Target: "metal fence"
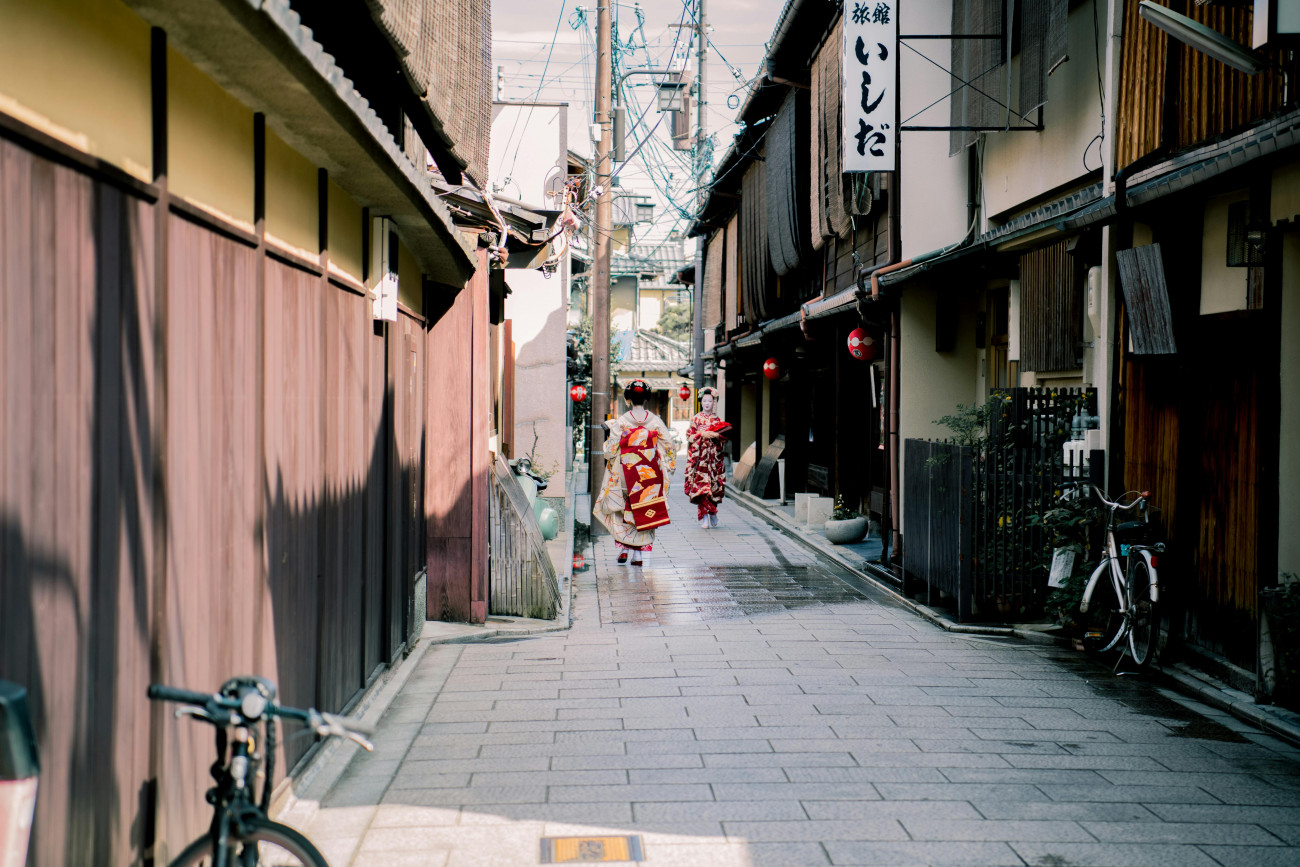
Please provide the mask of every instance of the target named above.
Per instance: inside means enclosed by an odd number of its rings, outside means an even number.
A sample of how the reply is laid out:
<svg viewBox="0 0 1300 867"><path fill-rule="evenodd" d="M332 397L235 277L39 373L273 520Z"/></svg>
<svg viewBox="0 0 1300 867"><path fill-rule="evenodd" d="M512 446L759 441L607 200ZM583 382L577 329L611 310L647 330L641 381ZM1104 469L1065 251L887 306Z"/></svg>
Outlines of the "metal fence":
<svg viewBox="0 0 1300 867"><path fill-rule="evenodd" d="M489 613L543 619L554 619L559 613L561 599L558 578L549 556L532 506L508 464L498 455L493 465L489 505Z"/></svg>
<svg viewBox="0 0 1300 867"><path fill-rule="evenodd" d="M1047 541L1043 528L1031 519L1052 509L1063 481L1080 479L1100 483L1104 465L1104 451L1065 448L1095 417L1096 395L1093 389L1016 389L998 391L991 395L984 439L976 446L960 446L950 442L907 440L904 446L905 489L904 494L904 568L909 575L924 582L931 604L953 596L959 620L981 617L1011 618L1040 615L1048 593L1046 568Z"/></svg>
<svg viewBox="0 0 1300 867"><path fill-rule="evenodd" d="M909 439L904 444L906 493L902 507L907 542L903 550L904 571L922 579L926 586L927 604L934 604L946 596L956 598L959 621L970 618L971 593L973 508L976 500L971 489L975 448L951 443Z"/></svg>

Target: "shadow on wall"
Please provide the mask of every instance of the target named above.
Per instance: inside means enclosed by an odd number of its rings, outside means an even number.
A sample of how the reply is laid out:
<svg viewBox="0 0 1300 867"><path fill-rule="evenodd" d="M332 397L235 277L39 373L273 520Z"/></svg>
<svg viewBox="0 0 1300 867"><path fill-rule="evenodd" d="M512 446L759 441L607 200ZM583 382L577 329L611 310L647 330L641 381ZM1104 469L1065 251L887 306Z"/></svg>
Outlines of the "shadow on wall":
<svg viewBox="0 0 1300 867"><path fill-rule="evenodd" d="M173 853L203 828L211 733L149 704L144 691L155 675L194 688L213 688L232 674L265 673L279 681L284 701L340 711L402 644L411 626L411 580L425 560L423 407L385 383L387 343L352 306L330 321L347 339L321 338L326 351L358 367L346 386L325 376L326 367L303 367L297 387L318 395L322 414L300 421L322 447L298 460L292 484L280 462L249 446L261 373L246 359L237 373L228 356L236 350L249 357L246 323L257 315L244 261L208 232L174 260L169 298L209 295L204 316L178 302L164 323L155 303L155 206L0 140L0 182L16 216L0 224L0 390L5 406L0 418L0 676L27 688L43 768L29 864L140 864L156 842ZM166 345L170 416L167 456L161 452L156 349ZM311 745L299 738L285 756L294 760ZM335 442L323 432L339 425L349 433ZM179 271L193 272L191 286L175 282ZM171 248L195 240L177 230ZM166 457L168 487L155 483ZM164 540L169 560L156 562Z"/></svg>
<svg viewBox="0 0 1300 867"><path fill-rule="evenodd" d="M10 268L4 289L0 352L8 425L2 430L8 468L0 521L0 675L27 688L43 767L29 861L32 865L140 861L151 833L143 806L149 801L147 708L143 697L149 669L149 578L152 555L151 477L154 458L150 312L140 265L151 260L152 220L149 210L115 189L54 166L6 143L3 180L7 190L23 189L33 203L45 203L24 226L10 220L0 232L0 257Z"/></svg>

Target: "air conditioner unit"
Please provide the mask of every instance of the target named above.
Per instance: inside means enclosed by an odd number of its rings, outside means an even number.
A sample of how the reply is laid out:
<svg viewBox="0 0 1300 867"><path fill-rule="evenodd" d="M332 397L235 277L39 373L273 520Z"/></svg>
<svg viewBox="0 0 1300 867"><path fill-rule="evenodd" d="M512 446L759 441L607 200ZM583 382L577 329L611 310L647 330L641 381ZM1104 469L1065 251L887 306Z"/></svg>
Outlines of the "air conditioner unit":
<svg viewBox="0 0 1300 867"><path fill-rule="evenodd" d="M1292 0L1254 0L1252 48L1258 49L1300 44L1300 4Z"/></svg>

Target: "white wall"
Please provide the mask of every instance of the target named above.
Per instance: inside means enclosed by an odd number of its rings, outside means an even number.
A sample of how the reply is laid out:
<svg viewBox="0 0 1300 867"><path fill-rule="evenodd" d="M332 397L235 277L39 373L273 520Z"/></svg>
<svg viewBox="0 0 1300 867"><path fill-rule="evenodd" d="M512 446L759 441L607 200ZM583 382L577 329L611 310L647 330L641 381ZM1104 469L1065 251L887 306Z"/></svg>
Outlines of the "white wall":
<svg viewBox="0 0 1300 867"><path fill-rule="evenodd" d="M1100 102L1094 47L1093 4L1091 0L1071 10L1068 29L1068 59L1048 79L1048 100L1044 107L1044 130L1039 132L986 133L983 169L984 199L988 214L998 214L1018 207L1054 189L1080 181L1086 173L1084 166L1085 148L1088 168L1100 169L1100 151L1097 143L1092 141L1101 131ZM1019 56L1013 58L1011 73L1013 108L1018 105ZM1097 38L1104 38L1106 9L1097 9ZM1031 123L1038 116L1035 111L1027 119ZM1098 45L1096 53L1104 54L1104 46Z"/></svg>
<svg viewBox="0 0 1300 867"><path fill-rule="evenodd" d="M900 210L901 253L906 258L957 243L967 233L967 161L964 153L954 157L948 157L949 134L945 132L901 132L899 140L901 168L902 206ZM948 74L904 47L900 47L900 122L909 118L937 99L939 103L908 121L912 125L945 125L949 123L950 100L941 97L952 89ZM951 9L948 3L904 3L899 8L899 32L936 34L951 33ZM949 64L949 42L941 40L924 40L913 44L941 62L945 69Z"/></svg>
<svg viewBox="0 0 1300 867"><path fill-rule="evenodd" d="M505 315L511 320L515 347L515 427L513 441L516 458L533 452L537 468L553 472L544 496L563 496L567 487L567 400L566 344L569 265L567 258L549 280L536 270L511 269L506 279L513 292L506 300ZM567 108L562 105L531 105L494 103L489 183L501 194L540 208L553 208L553 201L544 196L546 177L567 167ZM534 450L534 429L538 438Z"/></svg>
<svg viewBox="0 0 1300 867"><path fill-rule="evenodd" d="M1248 286L1248 267L1227 267L1226 259L1229 206L1249 198L1249 190L1239 190L1207 198L1203 225L1200 310L1201 315L1246 309Z"/></svg>

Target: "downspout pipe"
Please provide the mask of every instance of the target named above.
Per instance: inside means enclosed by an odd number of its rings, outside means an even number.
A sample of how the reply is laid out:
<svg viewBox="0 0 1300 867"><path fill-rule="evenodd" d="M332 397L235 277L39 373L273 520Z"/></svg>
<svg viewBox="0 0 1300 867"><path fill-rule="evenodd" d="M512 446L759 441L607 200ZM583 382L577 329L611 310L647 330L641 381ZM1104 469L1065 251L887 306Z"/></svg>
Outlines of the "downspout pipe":
<svg viewBox="0 0 1300 867"><path fill-rule="evenodd" d="M1157 164L1166 158L1169 150L1166 143L1162 142L1156 149L1140 157L1116 171L1114 178L1115 189L1114 197L1116 216L1122 216L1128 209L1128 203L1126 189L1128 180L1135 174Z"/></svg>

